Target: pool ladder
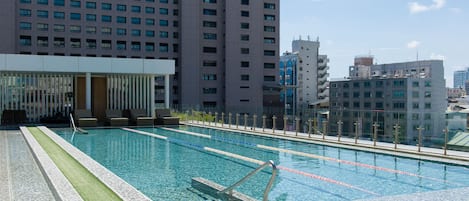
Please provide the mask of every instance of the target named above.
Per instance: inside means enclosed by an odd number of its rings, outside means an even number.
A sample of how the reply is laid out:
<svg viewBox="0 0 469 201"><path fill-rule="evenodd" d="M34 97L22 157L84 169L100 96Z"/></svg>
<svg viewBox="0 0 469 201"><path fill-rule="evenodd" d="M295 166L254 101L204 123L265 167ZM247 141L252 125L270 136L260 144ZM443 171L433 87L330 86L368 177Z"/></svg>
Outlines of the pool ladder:
<svg viewBox="0 0 469 201"><path fill-rule="evenodd" d="M240 180L234 184L218 192L218 194L232 194L234 189L235 188L243 183L253 176L257 173L263 170L265 167L270 166L272 167L272 175L264 191L263 197L263 201L267 201L268 199L268 195L272 186L278 171L277 167L276 166L272 160L269 160L261 165L257 168L248 174Z"/></svg>
<svg viewBox="0 0 469 201"><path fill-rule="evenodd" d="M75 125L73 116L71 113L69 114L70 118L71 127L72 127L74 132L78 131L77 130L77 127Z"/></svg>

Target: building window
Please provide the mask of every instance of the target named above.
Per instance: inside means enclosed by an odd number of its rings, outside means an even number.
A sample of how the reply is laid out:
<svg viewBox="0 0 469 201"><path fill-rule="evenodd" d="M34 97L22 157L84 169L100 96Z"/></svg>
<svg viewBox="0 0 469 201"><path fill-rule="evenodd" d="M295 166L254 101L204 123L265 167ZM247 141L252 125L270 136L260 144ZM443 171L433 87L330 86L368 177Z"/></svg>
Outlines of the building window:
<svg viewBox="0 0 469 201"><path fill-rule="evenodd" d="M19 12L20 16L30 17L31 15L31 10L29 9L20 9ZM38 12L38 16L39 18L39 14Z"/></svg>
<svg viewBox="0 0 469 201"><path fill-rule="evenodd" d="M215 47L203 47L203 52L206 53L216 53L217 52L217 48Z"/></svg>
<svg viewBox="0 0 469 201"><path fill-rule="evenodd" d="M244 17L249 17L249 11L241 11L241 16Z"/></svg>
<svg viewBox="0 0 469 201"><path fill-rule="evenodd" d="M159 33L159 37L162 38L168 38L169 35L167 31L160 31Z"/></svg>
<svg viewBox="0 0 469 201"><path fill-rule="evenodd" d="M48 24L42 23L38 23L37 26L37 30L40 31L48 31Z"/></svg>
<svg viewBox="0 0 469 201"><path fill-rule="evenodd" d="M269 82L275 82L275 76L264 76L264 81Z"/></svg>
<svg viewBox="0 0 469 201"><path fill-rule="evenodd" d="M249 48L241 48L241 54L249 54Z"/></svg>
<svg viewBox="0 0 469 201"><path fill-rule="evenodd" d="M418 102L414 102L412 105L412 108L415 109L419 109L419 103Z"/></svg>
<svg viewBox="0 0 469 201"><path fill-rule="evenodd" d="M175 20L174 22L173 20L173 27L179 27L179 22Z"/></svg>
<svg viewBox="0 0 469 201"><path fill-rule="evenodd" d="M250 62L248 61L241 61L241 67L246 68L248 68L250 66Z"/></svg>
<svg viewBox="0 0 469 201"><path fill-rule="evenodd" d="M249 81L249 75L247 74L242 74L241 76L241 80L244 81Z"/></svg>
<svg viewBox="0 0 469 201"><path fill-rule="evenodd" d="M240 25L241 29L249 29L249 23L241 23L241 25L240 23L241 27Z"/></svg>
<svg viewBox="0 0 469 201"><path fill-rule="evenodd" d="M275 10L275 4L271 3L264 3L264 8L266 9L270 9Z"/></svg>
<svg viewBox="0 0 469 201"><path fill-rule="evenodd" d="M104 22L112 22L112 16L106 15L102 15L101 17L101 21Z"/></svg>
<svg viewBox="0 0 469 201"><path fill-rule="evenodd" d="M167 8L159 8L159 13L162 15L168 15L169 12Z"/></svg>
<svg viewBox="0 0 469 201"><path fill-rule="evenodd" d="M108 3L102 3L101 5L101 9L104 10L112 10L112 4Z"/></svg>
<svg viewBox="0 0 469 201"><path fill-rule="evenodd" d="M217 15L217 11L214 9L203 9L203 14L205 15L216 16Z"/></svg>
<svg viewBox="0 0 469 201"><path fill-rule="evenodd" d="M148 25L153 26L151 25L155 25L155 20L150 18L146 18L145 20L145 24Z"/></svg>
<svg viewBox="0 0 469 201"><path fill-rule="evenodd" d="M159 0L160 4L161 3L167 4L168 2L168 0ZM173 1L176 2L173 4L177 4L177 1ZM151 0L153 1L155 0ZM148 1L149 0L147 0L147 1Z"/></svg>
<svg viewBox="0 0 469 201"><path fill-rule="evenodd" d="M20 36L20 45L23 46L31 46L31 36Z"/></svg>
<svg viewBox="0 0 469 201"><path fill-rule="evenodd" d="M426 98L430 98L431 96L431 91L425 91L424 94L425 99Z"/></svg>
<svg viewBox="0 0 469 201"><path fill-rule="evenodd" d="M264 37L264 43L267 44L275 44L275 38L270 38L266 37L265 39Z"/></svg>
<svg viewBox="0 0 469 201"><path fill-rule="evenodd" d="M241 35L241 41L249 41L249 35L245 34Z"/></svg>
<svg viewBox="0 0 469 201"><path fill-rule="evenodd" d="M169 52L169 47L167 43L160 43L159 46L159 51L162 52Z"/></svg>
<svg viewBox="0 0 469 201"><path fill-rule="evenodd" d="M65 46L65 38L59 37L55 37L54 40L54 47L59 48L64 48Z"/></svg>
<svg viewBox="0 0 469 201"><path fill-rule="evenodd" d="M383 87L383 81L376 81L375 86L379 88L382 87Z"/></svg>
<svg viewBox="0 0 469 201"><path fill-rule="evenodd" d="M206 67L216 67L217 65L217 61L215 60L204 60L203 62L203 66Z"/></svg>
<svg viewBox="0 0 469 201"><path fill-rule="evenodd" d="M127 10L127 6L122 4L117 4L116 9L118 11L126 11Z"/></svg>
<svg viewBox="0 0 469 201"><path fill-rule="evenodd" d="M145 50L148 52L154 52L155 50L155 44L151 42L147 42L146 44L145 42Z"/></svg>
<svg viewBox="0 0 469 201"><path fill-rule="evenodd" d="M81 48L81 39L79 38L71 38L70 41L70 47L75 48Z"/></svg>
<svg viewBox="0 0 469 201"><path fill-rule="evenodd" d="M142 50L141 49L141 43L137 41L132 41L131 44L131 50L138 51Z"/></svg>
<svg viewBox="0 0 469 201"><path fill-rule="evenodd" d="M353 98L359 98L360 96L360 92L353 92Z"/></svg>
<svg viewBox="0 0 469 201"><path fill-rule="evenodd" d="M275 69L275 63L264 63L264 68L269 69Z"/></svg>
<svg viewBox="0 0 469 201"><path fill-rule="evenodd" d="M155 35L155 31L151 30L146 30L145 33L146 36L149 37L154 37Z"/></svg>
<svg viewBox="0 0 469 201"><path fill-rule="evenodd" d="M54 24L54 31L57 32L64 32L65 30L65 25L59 24Z"/></svg>
<svg viewBox="0 0 469 201"><path fill-rule="evenodd" d="M203 80L217 80L217 78L216 74L204 74L203 76Z"/></svg>
<svg viewBox="0 0 469 201"><path fill-rule="evenodd" d="M203 88L203 93L206 94L216 94L217 92L217 88Z"/></svg>
<svg viewBox="0 0 469 201"><path fill-rule="evenodd" d="M42 47L48 47L48 37L42 36L38 36L37 39L37 46Z"/></svg>
<svg viewBox="0 0 469 201"><path fill-rule="evenodd" d="M54 5L57 6L64 6L64 0L54 0Z"/></svg>
<svg viewBox="0 0 469 201"><path fill-rule="evenodd" d="M57 19L64 19L65 18L65 14L66 13L62 12L55 11L54 14L54 18Z"/></svg>
<svg viewBox="0 0 469 201"><path fill-rule="evenodd" d="M30 4L31 2L31 0L20 0L20 3L25 4Z"/></svg>
<svg viewBox="0 0 469 201"><path fill-rule="evenodd" d="M101 43L101 48L104 49L110 49L112 48L111 41L112 40L102 40Z"/></svg>
<svg viewBox="0 0 469 201"><path fill-rule="evenodd" d="M38 10L37 13L37 17L40 18L48 18L48 11L42 10Z"/></svg>
<svg viewBox="0 0 469 201"><path fill-rule="evenodd" d="M132 17L131 19L131 23L134 24L141 24L141 18L136 17Z"/></svg>
<svg viewBox="0 0 469 201"><path fill-rule="evenodd" d="M264 56L275 56L275 51L273 50L264 50Z"/></svg>
<svg viewBox="0 0 469 201"><path fill-rule="evenodd" d="M126 50L126 41L118 41L117 40L116 45L117 50Z"/></svg>
<svg viewBox="0 0 469 201"><path fill-rule="evenodd" d="M77 25L71 25L70 28L70 32L75 33L80 33L81 31L81 26Z"/></svg>
<svg viewBox="0 0 469 201"><path fill-rule="evenodd" d="M431 103L425 103L424 108L427 109L431 109Z"/></svg>
<svg viewBox="0 0 469 201"><path fill-rule="evenodd" d="M79 13L70 13L70 19L73 20L81 20L81 14Z"/></svg>
<svg viewBox="0 0 469 201"><path fill-rule="evenodd" d="M108 27L102 27L101 30L101 34L106 35L111 35L112 33L112 28Z"/></svg>
<svg viewBox="0 0 469 201"><path fill-rule="evenodd" d="M168 20L159 20L159 25L165 27L167 27L169 25Z"/></svg>
<svg viewBox="0 0 469 201"><path fill-rule="evenodd" d="M96 21L96 15L94 14L86 14L86 20L89 21Z"/></svg>
<svg viewBox="0 0 469 201"><path fill-rule="evenodd" d="M249 5L249 0L241 0L241 5Z"/></svg>
<svg viewBox="0 0 469 201"><path fill-rule="evenodd" d="M214 4L218 2L215 0L203 0L204 3L210 3Z"/></svg>
<svg viewBox="0 0 469 201"><path fill-rule="evenodd" d="M131 6L131 12L140 13L141 11L141 7L139 6Z"/></svg>
<svg viewBox="0 0 469 201"><path fill-rule="evenodd" d="M173 9L173 16L179 16L179 10L177 9Z"/></svg>
<svg viewBox="0 0 469 201"><path fill-rule="evenodd" d="M404 98L405 96L405 92L400 90L395 90L397 91L393 91L393 98Z"/></svg>
<svg viewBox="0 0 469 201"><path fill-rule="evenodd" d="M86 48L91 49L96 49L96 40L94 39L86 39Z"/></svg>
<svg viewBox="0 0 469 201"><path fill-rule="evenodd" d="M96 34L96 27L94 26L87 26L86 29L86 33L91 34Z"/></svg>
<svg viewBox="0 0 469 201"><path fill-rule="evenodd" d="M273 26L264 26L264 31L267 32L275 32L275 27Z"/></svg>
<svg viewBox="0 0 469 201"><path fill-rule="evenodd" d="M79 8L81 7L81 1L77 0L71 0L70 3L70 7Z"/></svg>
<svg viewBox="0 0 469 201"><path fill-rule="evenodd" d="M375 96L377 98L383 98L384 96L383 97L383 92L381 91L376 91Z"/></svg>
<svg viewBox="0 0 469 201"><path fill-rule="evenodd" d="M412 84L413 87L419 87L419 82L417 81L413 81Z"/></svg>
<svg viewBox="0 0 469 201"><path fill-rule="evenodd" d="M87 1L85 5L87 7L85 8L92 9L96 9L96 2L91 2Z"/></svg>
<svg viewBox="0 0 469 201"><path fill-rule="evenodd" d="M117 23L121 23L125 24L126 22L126 17L122 16L118 16L117 15L116 20Z"/></svg>
<svg viewBox="0 0 469 201"><path fill-rule="evenodd" d="M179 39L179 36L178 32L173 32L173 38L177 39L178 37Z"/></svg>
<svg viewBox="0 0 469 201"><path fill-rule="evenodd" d="M137 29L132 29L131 31L131 35L134 36L141 36L141 30Z"/></svg>
<svg viewBox="0 0 469 201"><path fill-rule="evenodd" d="M206 27L217 27L217 23L213 21L203 21L203 26Z"/></svg>
<svg viewBox="0 0 469 201"><path fill-rule="evenodd" d="M122 28L117 28L116 30L116 34L120 36L122 36L126 35L126 29Z"/></svg>
<svg viewBox="0 0 469 201"><path fill-rule="evenodd" d="M21 30L31 30L32 26L32 24L28 22L20 22L19 27Z"/></svg>
<svg viewBox="0 0 469 201"><path fill-rule="evenodd" d="M273 15L264 15L264 20L269 21L275 21L275 16Z"/></svg>
<svg viewBox="0 0 469 201"><path fill-rule="evenodd" d="M217 38L217 34L213 33L204 33L203 36L204 34L204 39L211 40L216 40Z"/></svg>
<svg viewBox="0 0 469 201"><path fill-rule="evenodd" d="M367 98L371 98L371 92L364 92L364 97Z"/></svg>
<svg viewBox="0 0 469 201"><path fill-rule="evenodd" d="M431 81L425 81L425 87L431 87Z"/></svg>

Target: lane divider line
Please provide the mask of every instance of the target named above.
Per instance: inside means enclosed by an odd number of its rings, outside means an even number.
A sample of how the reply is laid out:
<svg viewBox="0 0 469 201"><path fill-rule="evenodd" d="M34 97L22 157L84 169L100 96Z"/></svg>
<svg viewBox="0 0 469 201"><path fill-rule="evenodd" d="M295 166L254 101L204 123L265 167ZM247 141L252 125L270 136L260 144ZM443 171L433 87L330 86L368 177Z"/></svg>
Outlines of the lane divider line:
<svg viewBox="0 0 469 201"><path fill-rule="evenodd" d="M208 147L204 147L199 145L192 144L181 140L169 138L167 137L151 133L127 128L122 128L123 130L153 137L169 141L199 149L202 149L206 151L229 157L234 158L259 165L261 165L265 162L259 160L240 155L220 150ZM281 166L277 166L277 168L296 174L311 178L342 186L352 189L360 191L366 193L379 196L380 194L355 186L347 183L335 180L330 178L324 177L310 173Z"/></svg>

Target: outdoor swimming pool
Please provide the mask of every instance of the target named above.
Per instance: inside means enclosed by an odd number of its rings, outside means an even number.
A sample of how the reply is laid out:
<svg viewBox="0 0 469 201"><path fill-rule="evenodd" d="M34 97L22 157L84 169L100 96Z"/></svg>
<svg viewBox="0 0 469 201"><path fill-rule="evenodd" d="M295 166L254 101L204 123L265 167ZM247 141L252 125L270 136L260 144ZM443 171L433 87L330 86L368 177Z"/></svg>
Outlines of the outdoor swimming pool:
<svg viewBox="0 0 469 201"><path fill-rule="evenodd" d="M236 154L262 161L272 160L279 166L279 172L269 196L269 200L348 200L374 198L383 196L459 188L469 186L469 167L458 166L345 149L272 138L256 136L234 132L187 126L179 126L171 129L157 128L139 128L139 130L167 137L167 140L120 129L90 129L88 135L74 134L68 130L55 130L58 134L98 162L154 200L204 200L210 198L191 188L191 177L202 177L226 186L233 184L258 166L257 164L208 151L206 147ZM262 193L271 175L271 170L267 168L236 189L241 192L257 199L262 199ZM204 134L198 136L193 133Z"/></svg>

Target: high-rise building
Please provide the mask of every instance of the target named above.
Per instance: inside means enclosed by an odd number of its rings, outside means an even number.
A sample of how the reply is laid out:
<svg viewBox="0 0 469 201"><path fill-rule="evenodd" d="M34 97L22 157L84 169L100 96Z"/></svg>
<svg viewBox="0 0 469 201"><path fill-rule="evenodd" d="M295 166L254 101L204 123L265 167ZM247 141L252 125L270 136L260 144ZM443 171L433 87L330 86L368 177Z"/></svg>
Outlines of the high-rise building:
<svg viewBox="0 0 469 201"><path fill-rule="evenodd" d="M453 88L460 88L465 89L465 84L466 80L469 80L469 70L457 70L459 71L455 71L453 75Z"/></svg>
<svg viewBox="0 0 469 201"><path fill-rule="evenodd" d="M119 0L108 1L100 0L17 0L4 2L0 9L0 20L3 30L0 35L3 41L0 45L0 53L66 56L168 59L175 60L176 72L170 82L172 105L183 107L211 107L222 108L226 110L251 113L255 111L261 112L265 102L264 97L270 86L274 86L278 81L279 27L279 0L242 0L238 1L224 0L179 1L175 0L143 0L139 1ZM156 103L163 103L164 79L157 77L156 82Z"/></svg>
<svg viewBox="0 0 469 201"><path fill-rule="evenodd" d="M369 138L373 136L373 124L378 123L377 132L379 140L393 142L397 123L401 143L415 144L418 134L418 126L423 128L424 140L442 136L442 131L444 127L444 117L447 106L443 62L439 60L427 60L423 61L384 64L367 66L363 65L349 67L350 79L331 81L330 86L330 118L329 131L336 134L340 126L342 127L342 135L354 136L357 131L360 136Z"/></svg>
<svg viewBox="0 0 469 201"><path fill-rule="evenodd" d="M328 60L327 55L319 55L319 41L301 40L294 40L292 43L292 53L286 52L280 58L279 73L280 71L280 84L284 89L280 96L280 100L285 104L285 114L293 116L298 116L303 108L307 108L311 104L317 103L319 101L326 101L329 93L328 88L328 72L329 67L327 66Z"/></svg>

